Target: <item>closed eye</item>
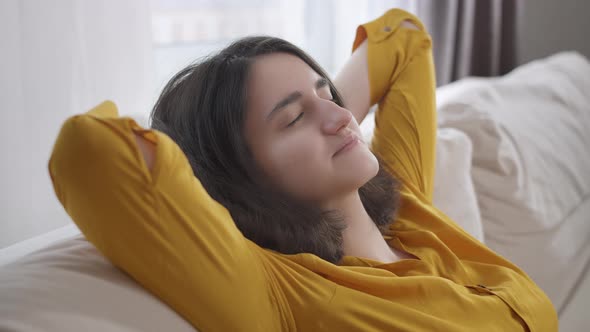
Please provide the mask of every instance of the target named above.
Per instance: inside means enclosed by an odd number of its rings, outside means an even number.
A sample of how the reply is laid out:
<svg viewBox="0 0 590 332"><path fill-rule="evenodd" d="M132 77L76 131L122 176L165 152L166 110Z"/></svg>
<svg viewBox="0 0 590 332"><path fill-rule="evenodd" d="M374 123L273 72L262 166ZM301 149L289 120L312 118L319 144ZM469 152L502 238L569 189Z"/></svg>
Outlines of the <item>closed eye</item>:
<svg viewBox="0 0 590 332"><path fill-rule="evenodd" d="M303 116L304 114L304 112L302 112L291 122L286 126L289 127L290 127L297 123ZM337 100L334 98L329 98L331 99L327 99L330 101L337 104Z"/></svg>
<svg viewBox="0 0 590 332"><path fill-rule="evenodd" d="M301 113L291 122L287 125L287 127L291 127L292 126L302 118L304 114L304 112Z"/></svg>

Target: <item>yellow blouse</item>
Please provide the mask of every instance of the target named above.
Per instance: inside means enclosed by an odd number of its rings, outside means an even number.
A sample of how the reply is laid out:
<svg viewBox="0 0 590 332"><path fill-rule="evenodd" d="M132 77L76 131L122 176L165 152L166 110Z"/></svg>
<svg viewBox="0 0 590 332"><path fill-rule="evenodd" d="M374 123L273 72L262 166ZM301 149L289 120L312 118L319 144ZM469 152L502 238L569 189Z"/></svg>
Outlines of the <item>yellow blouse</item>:
<svg viewBox="0 0 590 332"><path fill-rule="evenodd" d="M106 257L180 314L200 331L475 331L557 331L557 315L548 298L523 271L473 238L432 205L436 123L434 101L434 78L430 39L423 26L414 16L399 10L392 10L377 19L358 28L354 47L369 38L369 69L372 101L380 103L372 149L403 182L401 211L385 237L391 247L409 252L417 257L388 264L347 255L338 266L307 253L286 255L262 248L244 237L236 227L227 210L209 196L193 173L183 152L169 137L160 132L139 127L132 119L119 117L113 103L107 101L87 113L71 117L62 127L49 162L49 170L57 197L84 234ZM148 169L135 142L135 132L157 145L154 169ZM398 26L406 19L420 28L413 30Z"/></svg>

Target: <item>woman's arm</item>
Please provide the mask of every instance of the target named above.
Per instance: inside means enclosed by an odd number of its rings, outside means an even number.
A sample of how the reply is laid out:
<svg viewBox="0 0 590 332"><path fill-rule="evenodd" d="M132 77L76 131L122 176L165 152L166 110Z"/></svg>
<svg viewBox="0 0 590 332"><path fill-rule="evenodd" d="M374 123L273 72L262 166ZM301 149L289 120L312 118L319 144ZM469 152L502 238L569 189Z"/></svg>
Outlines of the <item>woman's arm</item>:
<svg viewBox="0 0 590 332"><path fill-rule="evenodd" d="M134 133L136 143L140 151L148 169L153 172L153 167L155 159L155 151L156 147L154 143L149 141L138 134Z"/></svg>
<svg viewBox="0 0 590 332"><path fill-rule="evenodd" d="M371 106L370 99L370 89L368 67L368 59L367 55L368 41L364 40L352 54L335 78L334 83L336 87L343 97L346 108L352 113L359 124L364 120ZM405 28L418 30L417 26L409 21L403 21L400 25Z"/></svg>
<svg viewBox="0 0 590 332"><path fill-rule="evenodd" d="M280 328L279 313L272 300L267 273L258 247L244 237L235 225L228 211L211 198L194 175L186 157L178 146L167 136L160 132L141 128L131 118L119 118L114 104L104 103L88 113L72 117L64 123L56 141L49 163L49 170L57 197L88 240L96 246L108 259L165 302L201 331L274 331Z"/></svg>
<svg viewBox="0 0 590 332"><path fill-rule="evenodd" d="M379 102L379 107L375 115L375 129L370 148L381 160L385 168L396 175L403 183L402 190L412 193L424 201L431 203L434 175L436 132L435 85L434 66L432 56L432 41L424 26L417 17L403 10L391 9L380 17L357 28L353 51L359 51L360 55L353 55L338 80L352 111L361 122L368 110L368 106Z"/></svg>

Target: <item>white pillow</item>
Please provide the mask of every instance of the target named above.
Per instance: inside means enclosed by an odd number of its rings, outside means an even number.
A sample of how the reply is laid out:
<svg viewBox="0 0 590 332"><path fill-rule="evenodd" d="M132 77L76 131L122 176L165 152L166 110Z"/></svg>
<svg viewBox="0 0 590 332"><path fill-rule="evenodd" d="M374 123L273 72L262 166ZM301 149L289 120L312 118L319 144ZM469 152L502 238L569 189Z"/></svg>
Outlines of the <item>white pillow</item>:
<svg viewBox="0 0 590 332"><path fill-rule="evenodd" d="M450 128L437 129L436 158L434 186L433 205L444 213L471 235L480 241L484 243L484 234L475 192L470 173L471 169L472 147L469 139L463 132ZM370 112L360 126L365 142L370 142L375 125L374 121L375 113Z"/></svg>
<svg viewBox="0 0 590 332"><path fill-rule="evenodd" d="M439 89L438 102L439 126L454 128L467 134L473 143L473 163L472 174L483 222L486 244L498 253L507 257L526 271L546 292L559 311L590 261L590 119L590 65L584 57L576 53L562 53L521 67L501 78L474 78L462 80Z"/></svg>
<svg viewBox="0 0 590 332"><path fill-rule="evenodd" d="M48 247L0 267L0 331L22 332L37 331L60 332L101 332L162 331L195 332L194 328L165 304L153 296L120 270L116 268L101 255L81 234L76 237L61 241Z"/></svg>
<svg viewBox="0 0 590 332"><path fill-rule="evenodd" d="M480 241L484 243L484 236L482 223L476 195L471 175L472 151L472 144L469 138L463 132L450 128L439 128L437 132L435 176L434 183L433 204L458 224L467 232Z"/></svg>

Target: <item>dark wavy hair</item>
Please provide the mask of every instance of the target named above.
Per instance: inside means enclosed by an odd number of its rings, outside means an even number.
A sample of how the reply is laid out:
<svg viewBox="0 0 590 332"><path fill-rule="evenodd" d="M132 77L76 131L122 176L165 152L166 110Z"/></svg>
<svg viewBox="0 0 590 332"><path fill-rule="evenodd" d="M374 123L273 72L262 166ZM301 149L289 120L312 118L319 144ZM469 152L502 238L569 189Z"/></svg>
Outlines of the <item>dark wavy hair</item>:
<svg viewBox="0 0 590 332"><path fill-rule="evenodd" d="M246 114L247 82L250 67L257 56L278 52L288 53L297 56L328 81L331 92L337 104L344 107L342 98L324 70L306 53L294 45L279 38L264 36L255 36L237 40L221 51L183 69L172 78L164 88L151 113L151 127L168 135L176 142L186 155L194 173L211 196L227 208L239 230L249 239L262 247L286 254L311 253L336 264L343 258L342 233L346 225L339 211L325 211L295 199L286 193L255 181L260 172L243 136L243 126ZM358 190L364 207L382 232L393 221L399 204L398 181L382 167L380 162L378 174Z"/></svg>

